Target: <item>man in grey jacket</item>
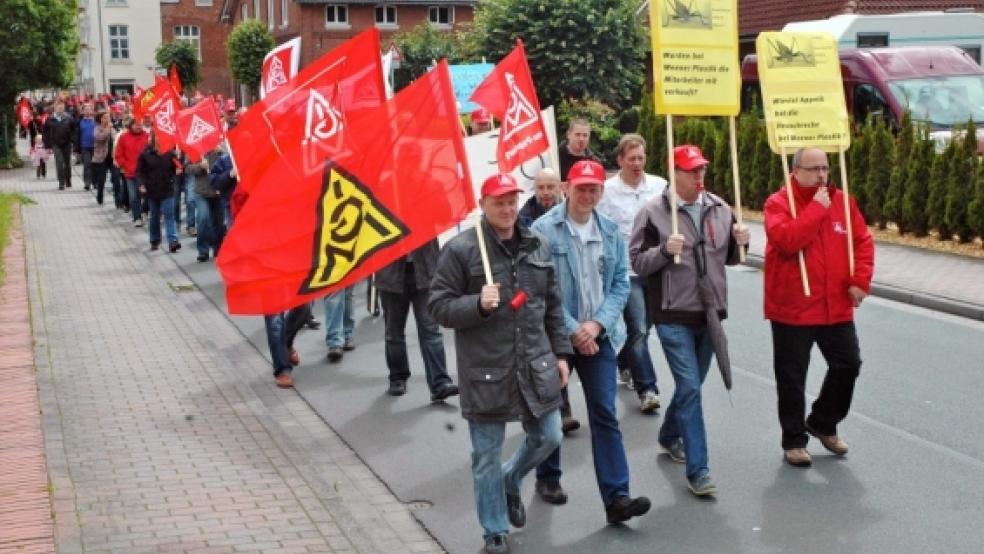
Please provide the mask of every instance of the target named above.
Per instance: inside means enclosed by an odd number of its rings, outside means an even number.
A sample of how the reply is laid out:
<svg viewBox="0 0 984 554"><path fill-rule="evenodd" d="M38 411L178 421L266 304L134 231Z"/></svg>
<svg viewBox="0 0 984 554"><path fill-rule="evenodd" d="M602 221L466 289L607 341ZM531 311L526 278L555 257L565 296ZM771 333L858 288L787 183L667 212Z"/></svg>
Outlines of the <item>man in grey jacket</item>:
<svg viewBox="0 0 984 554"><path fill-rule="evenodd" d="M463 418L468 421L472 447L472 470L478 518L483 528L486 553L509 553L507 538L510 523L517 528L525 525L526 515L520 492L522 478L561 444L560 391L570 373L566 359L574 353L566 332L558 282L547 241L517 222L519 187L510 175L492 175L483 184L480 204L485 216L476 228L461 233L444 246L431 286L429 310L439 324L454 329ZM527 438L507 462L500 461L506 421L521 421ZM485 241L493 284L487 284L478 242L480 231Z"/></svg>
<svg viewBox="0 0 984 554"><path fill-rule="evenodd" d="M720 198L704 190L703 180L708 163L698 146L682 145L674 149L675 180L678 204L672 207L668 190L649 200L635 218L629 248L633 271L647 280L646 303L650 320L655 323L662 348L675 381L675 390L657 439L673 461L686 464L686 474L691 492L698 496L712 495L718 491L709 474L706 434L702 410L701 387L708 371L713 350L712 332L722 333L719 322L727 316L727 294L725 266L738 264L740 248L748 243L749 233L746 227L735 224L731 208ZM678 211L678 230L673 234L670 209ZM674 263L674 256L680 256L680 263Z"/></svg>

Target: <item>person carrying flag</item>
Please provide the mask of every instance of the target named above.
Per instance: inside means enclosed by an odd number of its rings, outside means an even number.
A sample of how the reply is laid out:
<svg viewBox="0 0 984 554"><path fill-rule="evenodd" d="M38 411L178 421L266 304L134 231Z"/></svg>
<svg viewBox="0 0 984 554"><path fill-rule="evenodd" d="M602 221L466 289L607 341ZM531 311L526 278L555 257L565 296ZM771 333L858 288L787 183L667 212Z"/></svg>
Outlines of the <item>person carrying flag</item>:
<svg viewBox="0 0 984 554"><path fill-rule="evenodd" d="M442 249L430 287L429 312L440 325L454 329L461 400L461 416L468 421L472 447L472 472L477 512L488 554L509 553L508 537L509 525L524 527L527 518L520 492L523 477L559 446L562 437L560 411L561 389L566 383L569 371L566 359L574 354L565 326L558 279L547 241L517 221L520 188L509 174L496 174L482 184L480 205L484 216L473 230L465 231L449 241ZM526 440L505 464L500 460L506 422L521 421L526 432ZM485 282L478 240L484 240L495 283Z"/></svg>

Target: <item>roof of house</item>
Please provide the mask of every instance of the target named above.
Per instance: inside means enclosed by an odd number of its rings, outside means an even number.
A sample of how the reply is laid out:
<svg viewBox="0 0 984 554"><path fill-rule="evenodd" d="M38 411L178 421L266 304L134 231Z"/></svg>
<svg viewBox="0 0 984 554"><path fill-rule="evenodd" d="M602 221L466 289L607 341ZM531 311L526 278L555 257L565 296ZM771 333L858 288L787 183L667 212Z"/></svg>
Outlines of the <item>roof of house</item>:
<svg viewBox="0 0 984 554"><path fill-rule="evenodd" d="M779 31L787 22L823 19L836 15L848 13L869 15L919 11L940 11L958 8L967 8L980 12L984 11L984 0L821 0L792 4L787 0L740 0L738 10L739 36L755 35L762 31Z"/></svg>

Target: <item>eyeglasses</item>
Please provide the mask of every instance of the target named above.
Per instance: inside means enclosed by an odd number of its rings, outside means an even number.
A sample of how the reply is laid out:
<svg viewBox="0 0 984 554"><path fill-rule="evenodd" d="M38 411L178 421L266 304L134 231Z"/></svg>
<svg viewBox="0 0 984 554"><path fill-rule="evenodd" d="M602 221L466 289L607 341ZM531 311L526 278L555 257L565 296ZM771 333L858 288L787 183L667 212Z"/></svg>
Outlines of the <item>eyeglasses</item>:
<svg viewBox="0 0 984 554"><path fill-rule="evenodd" d="M830 166L816 166L808 167L800 166L797 168L807 172L814 173L822 173L820 172L826 173L830 171Z"/></svg>

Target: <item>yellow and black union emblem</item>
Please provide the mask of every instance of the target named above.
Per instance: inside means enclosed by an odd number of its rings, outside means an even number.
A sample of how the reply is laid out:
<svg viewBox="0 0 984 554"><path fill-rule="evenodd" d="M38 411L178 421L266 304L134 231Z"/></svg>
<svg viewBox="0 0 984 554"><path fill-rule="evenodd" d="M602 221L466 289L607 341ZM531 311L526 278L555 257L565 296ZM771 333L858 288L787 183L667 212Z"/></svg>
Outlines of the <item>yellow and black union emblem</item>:
<svg viewBox="0 0 984 554"><path fill-rule="evenodd" d="M323 190L319 206L317 239L312 262L312 271L301 287L301 294L311 293L338 283L374 253L408 235L409 231L386 207L376 201L371 191L355 177L330 161L326 166Z"/></svg>

